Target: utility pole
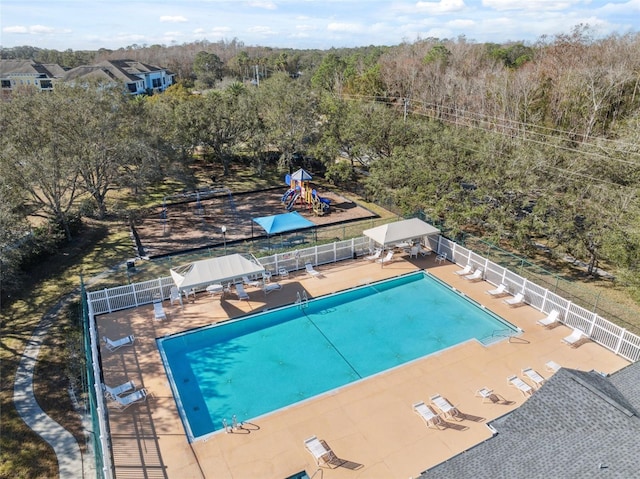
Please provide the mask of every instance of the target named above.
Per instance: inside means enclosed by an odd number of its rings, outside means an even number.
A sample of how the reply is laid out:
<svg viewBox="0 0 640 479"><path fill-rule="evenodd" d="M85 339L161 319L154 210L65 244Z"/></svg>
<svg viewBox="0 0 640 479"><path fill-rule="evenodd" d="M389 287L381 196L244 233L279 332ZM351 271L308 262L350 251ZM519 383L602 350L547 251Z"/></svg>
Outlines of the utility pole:
<svg viewBox="0 0 640 479"><path fill-rule="evenodd" d="M255 69L255 73L256 85L259 86L259 65L255 65L254 67Z"/></svg>
<svg viewBox="0 0 640 479"><path fill-rule="evenodd" d="M409 99L407 98L403 98L404 106L404 122L406 123L407 116L407 112L409 101Z"/></svg>

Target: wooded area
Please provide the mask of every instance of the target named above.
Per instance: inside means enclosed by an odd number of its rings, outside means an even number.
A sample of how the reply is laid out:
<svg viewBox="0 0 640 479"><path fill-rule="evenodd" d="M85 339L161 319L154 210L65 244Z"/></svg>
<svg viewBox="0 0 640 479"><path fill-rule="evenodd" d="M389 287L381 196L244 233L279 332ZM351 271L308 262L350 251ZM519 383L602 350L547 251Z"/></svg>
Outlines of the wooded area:
<svg viewBox="0 0 640 479"><path fill-rule="evenodd" d="M33 238L71 238L81 216L133 218L148 189L193 163L195 146L201 148L224 176L235 161L260 174L275 157L284 172L301 158L338 186L365 192L367 199L394 207L405 215L423 212L454 238L468 231L523 254L548 247L556 256L568 254L589 264L589 274L603 266L640 301L640 34L593 39L588 28L582 26L569 35L541 39L536 44L477 44L462 38L454 40L427 39L395 46L307 51L246 47L237 41L169 46L134 46L116 51L58 52L21 47L2 51L2 56L59 62L67 67L108 58L128 58L164 66L175 72L180 83L161 95L131 99L114 86L59 85L52 94L17 93L1 108L0 191L0 279L3 291L18 287L22 258L28 248L48 248L46 240L34 246ZM36 216L46 221L34 225Z"/></svg>

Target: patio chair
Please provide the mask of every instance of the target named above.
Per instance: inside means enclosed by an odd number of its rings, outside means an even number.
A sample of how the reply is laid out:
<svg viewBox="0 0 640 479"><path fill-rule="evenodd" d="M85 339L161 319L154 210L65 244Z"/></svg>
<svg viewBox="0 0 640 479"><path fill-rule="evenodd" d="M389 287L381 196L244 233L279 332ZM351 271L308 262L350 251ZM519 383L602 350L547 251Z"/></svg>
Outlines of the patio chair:
<svg viewBox="0 0 640 479"><path fill-rule="evenodd" d="M246 276L242 276L243 284L249 287L261 287L263 283L262 281L255 280L251 280L245 275Z"/></svg>
<svg viewBox="0 0 640 479"><path fill-rule="evenodd" d="M483 271L481 268L477 268L472 274L464 275L463 278L468 281L473 282L481 281L483 278Z"/></svg>
<svg viewBox="0 0 640 479"><path fill-rule="evenodd" d="M439 253L436 257L435 259L436 263L440 264L446 261L447 261L447 257L446 253Z"/></svg>
<svg viewBox="0 0 640 479"><path fill-rule="evenodd" d="M456 271L453 273L459 276L465 276L471 274L473 268L471 264L467 264L463 269Z"/></svg>
<svg viewBox="0 0 640 479"><path fill-rule="evenodd" d="M126 409L133 404L145 401L148 395L147 389L140 389L126 396L116 396L112 398L115 403L114 407L120 411L122 411Z"/></svg>
<svg viewBox="0 0 640 479"><path fill-rule="evenodd" d="M501 284L496 288L491 290L487 290L486 293L494 297L500 297L509 294L507 286L505 284Z"/></svg>
<svg viewBox="0 0 640 479"><path fill-rule="evenodd" d="M535 388L538 389L544 383L545 379L536 371L529 367L527 368L522 369L522 374L526 375L534 384Z"/></svg>
<svg viewBox="0 0 640 479"><path fill-rule="evenodd" d="M442 424L442 420L438 414L434 412L432 408L423 402L420 402L413 405L413 409L415 413L419 415L424 421L428 427L435 427L436 429L440 429L438 425Z"/></svg>
<svg viewBox="0 0 640 479"><path fill-rule="evenodd" d="M319 440L316 436L312 436L304 441L305 448L311 453L315 460L318 467L325 465L329 466L330 468L337 467L339 464L340 460L326 443L327 442Z"/></svg>
<svg viewBox="0 0 640 479"><path fill-rule="evenodd" d="M394 251L390 250L392 251L388 251L385 257L377 260L375 261L383 265L389 262L391 262L394 255Z"/></svg>
<svg viewBox="0 0 640 479"><path fill-rule="evenodd" d="M475 396L477 397L481 397L483 403L488 402L492 403L493 402L492 398L494 394L493 390L486 387L484 387L476 391Z"/></svg>
<svg viewBox="0 0 640 479"><path fill-rule="evenodd" d="M177 301L181 305L183 305L182 298L181 294L179 290L176 286L170 288L170 304L172 305Z"/></svg>
<svg viewBox="0 0 640 479"><path fill-rule="evenodd" d="M549 372L554 373L561 369L561 365L552 360L551 360L546 363L545 364L546 370Z"/></svg>
<svg viewBox="0 0 640 479"><path fill-rule="evenodd" d="M379 259L381 255L382 251L382 249L376 249L376 251L372 254L364 257L365 260L371 261L375 261Z"/></svg>
<svg viewBox="0 0 640 479"><path fill-rule="evenodd" d="M236 283L235 286L237 296L239 300L249 300L249 296L244 289L243 284L241 283Z"/></svg>
<svg viewBox="0 0 640 479"><path fill-rule="evenodd" d="M112 388L108 386L104 383L102 384L103 390L108 398L115 400L116 397L135 389L135 385L133 381L128 381L124 383Z"/></svg>
<svg viewBox="0 0 640 479"><path fill-rule="evenodd" d="M559 322L559 311L557 310L552 310L547 317L544 318L537 321L537 324L549 328L553 325Z"/></svg>
<svg viewBox="0 0 640 479"><path fill-rule="evenodd" d="M132 335L127 336L114 341L103 335L103 340L107 349L112 352L122 347L134 344L135 337Z"/></svg>
<svg viewBox="0 0 640 479"><path fill-rule="evenodd" d="M521 379L515 375L514 375L507 378L508 383L513 386L517 388L523 395L525 397L531 396L533 392L533 388Z"/></svg>
<svg viewBox="0 0 640 479"><path fill-rule="evenodd" d="M278 275L281 277L288 277L289 275L289 274L288 270L284 267L280 267L278 270Z"/></svg>
<svg viewBox="0 0 640 479"><path fill-rule="evenodd" d="M444 417L449 417L453 419L460 420L464 419L463 414L454 406L446 399L440 395L435 395L430 398L430 400L435 407L441 411Z"/></svg>
<svg viewBox="0 0 640 479"><path fill-rule="evenodd" d="M582 331L578 329L574 329L572 333L568 336L562 339L562 343L563 342L569 345L574 348L579 346L584 340L588 338L588 335Z"/></svg>
<svg viewBox="0 0 640 479"><path fill-rule="evenodd" d="M270 284L266 284L263 286L263 290L265 293L265 295L267 295L274 291L276 291L282 289L282 286L278 283L268 283Z"/></svg>
<svg viewBox="0 0 640 479"><path fill-rule="evenodd" d="M159 301L153 303L154 309L154 319L157 320L163 320L167 319L167 317L162 305L163 304Z"/></svg>
<svg viewBox="0 0 640 479"><path fill-rule="evenodd" d="M305 269L308 274L314 277L319 279L321 275L321 273L314 269L312 264L310 263L305 263Z"/></svg>
<svg viewBox="0 0 640 479"><path fill-rule="evenodd" d="M510 298L503 300L503 302L511 307L514 307L519 306L524 304L524 295L521 293L517 293L516 295L511 298Z"/></svg>
<svg viewBox="0 0 640 479"><path fill-rule="evenodd" d="M410 249L409 253L409 257L412 258L418 258L418 253L420 252L420 248L417 246L412 246Z"/></svg>

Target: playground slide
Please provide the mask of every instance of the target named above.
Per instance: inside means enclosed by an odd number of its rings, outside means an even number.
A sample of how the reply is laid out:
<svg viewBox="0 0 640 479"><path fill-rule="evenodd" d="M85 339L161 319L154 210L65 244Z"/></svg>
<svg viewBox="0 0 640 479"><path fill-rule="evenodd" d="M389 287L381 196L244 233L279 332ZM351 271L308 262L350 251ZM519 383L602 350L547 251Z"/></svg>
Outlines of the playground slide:
<svg viewBox="0 0 640 479"><path fill-rule="evenodd" d="M298 199L300 195L296 192L291 199L287 205L286 208L290 212L293 208L297 199Z"/></svg>
<svg viewBox="0 0 640 479"><path fill-rule="evenodd" d="M287 202L291 196L295 193L295 190L293 189L289 189L282 197L281 201L283 202Z"/></svg>

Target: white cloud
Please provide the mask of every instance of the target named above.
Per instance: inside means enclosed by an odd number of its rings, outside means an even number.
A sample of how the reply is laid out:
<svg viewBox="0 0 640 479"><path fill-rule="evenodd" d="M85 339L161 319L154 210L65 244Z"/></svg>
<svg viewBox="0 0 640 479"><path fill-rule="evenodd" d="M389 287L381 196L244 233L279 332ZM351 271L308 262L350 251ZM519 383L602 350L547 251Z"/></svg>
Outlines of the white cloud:
<svg viewBox="0 0 640 479"><path fill-rule="evenodd" d="M261 8L269 10L276 10L277 8L276 4L272 2L268 1L251 1L247 4L251 7Z"/></svg>
<svg viewBox="0 0 640 479"><path fill-rule="evenodd" d="M21 34L25 34L29 33L29 31L27 27L23 26L9 26L4 28L1 30L5 33Z"/></svg>
<svg viewBox="0 0 640 479"><path fill-rule="evenodd" d="M340 32L355 33L364 31L363 25L358 23L342 23L335 22L327 24L327 30L334 32Z"/></svg>
<svg viewBox="0 0 640 479"><path fill-rule="evenodd" d="M566 10L576 3L580 3L579 0L529 0L525 1L511 0L482 0L482 5L485 7L492 8L499 11L512 10L520 10L539 11L543 10L550 11Z"/></svg>
<svg viewBox="0 0 640 479"><path fill-rule="evenodd" d="M306 24L302 24L304 25L297 25L295 26L295 30L302 32L307 31L311 31L316 29L316 27Z"/></svg>
<svg viewBox="0 0 640 479"><path fill-rule="evenodd" d="M476 26L477 23L473 20L467 19L458 19L447 22L446 25L454 29L470 29Z"/></svg>
<svg viewBox="0 0 640 479"><path fill-rule="evenodd" d="M189 21L186 17L180 15L176 16L171 16L165 15L160 17L160 22L173 23L184 23Z"/></svg>
<svg viewBox="0 0 640 479"><path fill-rule="evenodd" d="M254 26L248 28L247 31L252 33L256 33L262 35L274 35L278 33L271 28L272 27L266 26Z"/></svg>
<svg viewBox="0 0 640 479"><path fill-rule="evenodd" d="M49 27L41 25L34 25L30 27L29 28L29 32L35 34L49 34L56 33L56 29Z"/></svg>
<svg viewBox="0 0 640 479"><path fill-rule="evenodd" d="M442 14L456 12L460 11L466 8L464 0L440 0L436 1L420 1L415 4L418 11L430 14Z"/></svg>
<svg viewBox="0 0 640 479"><path fill-rule="evenodd" d="M15 25L17 26L13 26L5 27L1 30L5 33L10 34L26 34L43 35L60 34L64 34L71 33L71 30L67 29L54 29L56 28L41 25L23 26Z"/></svg>

